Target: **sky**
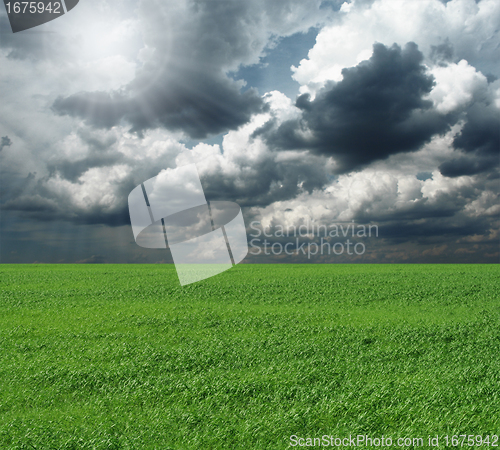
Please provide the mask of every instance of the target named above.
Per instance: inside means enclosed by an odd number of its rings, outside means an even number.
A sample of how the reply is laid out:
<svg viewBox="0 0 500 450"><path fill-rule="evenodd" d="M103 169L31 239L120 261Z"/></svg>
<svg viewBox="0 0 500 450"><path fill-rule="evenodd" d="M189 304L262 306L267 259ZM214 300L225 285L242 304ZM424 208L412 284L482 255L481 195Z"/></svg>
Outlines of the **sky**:
<svg viewBox="0 0 500 450"><path fill-rule="evenodd" d="M245 263L500 263L500 2L496 0L273 0L222 1L218 0L84 0L62 17L31 29L12 34L5 8L0 5L0 263L172 263L170 250L141 248L134 241L126 199L133 188L162 172L195 160L207 201L229 200L241 205L251 249Z"/></svg>

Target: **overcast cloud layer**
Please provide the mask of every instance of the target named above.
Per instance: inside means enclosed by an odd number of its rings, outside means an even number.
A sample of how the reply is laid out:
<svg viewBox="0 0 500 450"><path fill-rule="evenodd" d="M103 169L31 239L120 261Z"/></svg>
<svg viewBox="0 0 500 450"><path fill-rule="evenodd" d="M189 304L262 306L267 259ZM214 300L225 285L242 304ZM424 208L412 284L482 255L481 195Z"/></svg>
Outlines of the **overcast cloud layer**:
<svg viewBox="0 0 500 450"><path fill-rule="evenodd" d="M0 154L1 262L171 262L169 253L135 246L128 215L127 196L134 187L163 170L196 161L207 200L234 200L242 206L249 235L262 227L270 232L306 224L370 224L378 226L378 235L363 240L367 251L362 255L278 255L250 254L246 262L499 262L500 218L500 3L495 0L431 0L279 1L249 0L244 2L132 0L117 2L85 0L69 14L32 30L12 34L4 8L0 6ZM276 86L296 84L296 94L265 90L257 80L272 77ZM274 235L268 244L288 242L286 237ZM309 236L307 242L320 242L319 236ZM309 44L311 33L316 33L315 43Z"/></svg>

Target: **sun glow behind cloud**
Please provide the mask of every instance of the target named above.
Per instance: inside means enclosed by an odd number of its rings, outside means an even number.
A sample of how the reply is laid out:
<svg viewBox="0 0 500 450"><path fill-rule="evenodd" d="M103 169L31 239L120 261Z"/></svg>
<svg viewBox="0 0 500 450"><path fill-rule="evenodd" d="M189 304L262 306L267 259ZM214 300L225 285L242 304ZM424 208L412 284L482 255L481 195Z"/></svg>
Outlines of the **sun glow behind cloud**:
<svg viewBox="0 0 500 450"><path fill-rule="evenodd" d="M80 90L93 90L102 91L120 88L133 80L138 66L140 65L139 54L144 45L138 19L133 8L129 10L114 7L106 2L80 2L74 13L66 16L64 21L59 20L57 32L66 56L64 63L76 72L75 78L79 79L78 86Z"/></svg>

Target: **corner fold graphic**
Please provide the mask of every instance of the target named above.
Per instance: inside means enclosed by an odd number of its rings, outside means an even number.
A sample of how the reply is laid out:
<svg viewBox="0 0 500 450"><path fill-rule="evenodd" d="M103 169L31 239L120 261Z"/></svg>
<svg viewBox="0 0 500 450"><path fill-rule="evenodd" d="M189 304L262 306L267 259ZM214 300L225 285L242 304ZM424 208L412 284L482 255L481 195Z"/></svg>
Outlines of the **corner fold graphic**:
<svg viewBox="0 0 500 450"><path fill-rule="evenodd" d="M167 239L181 285L190 284L214 276L231 268L243 260L248 252L248 247L245 224L240 206L234 202L220 201L207 203L195 163L174 169L167 169L133 189L128 197L129 211L133 234L137 245L146 248L166 248Z"/></svg>

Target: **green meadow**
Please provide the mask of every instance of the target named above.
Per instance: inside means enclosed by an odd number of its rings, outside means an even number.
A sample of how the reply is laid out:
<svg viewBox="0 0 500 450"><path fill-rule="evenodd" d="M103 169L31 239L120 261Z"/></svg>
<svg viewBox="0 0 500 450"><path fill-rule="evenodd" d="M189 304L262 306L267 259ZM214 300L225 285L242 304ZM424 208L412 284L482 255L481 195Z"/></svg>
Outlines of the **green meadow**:
<svg viewBox="0 0 500 450"><path fill-rule="evenodd" d="M446 448L444 436L463 435L486 436L500 435L500 270L498 265L239 265L221 275L181 288L173 265L0 265L0 449L273 449L300 448L289 437L355 436L392 437L394 448L415 448L396 445L396 438L422 438L426 448L429 436L439 436L439 448Z"/></svg>

